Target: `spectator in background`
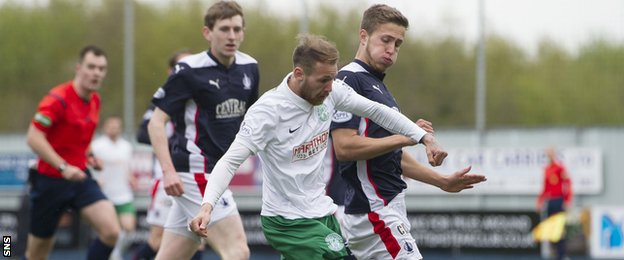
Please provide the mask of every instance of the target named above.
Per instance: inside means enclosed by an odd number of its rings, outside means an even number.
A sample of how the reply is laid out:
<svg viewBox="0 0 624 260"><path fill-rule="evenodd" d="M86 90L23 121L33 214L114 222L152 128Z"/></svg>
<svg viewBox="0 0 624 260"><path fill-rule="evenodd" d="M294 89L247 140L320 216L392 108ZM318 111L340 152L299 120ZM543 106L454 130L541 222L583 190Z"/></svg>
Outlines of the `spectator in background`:
<svg viewBox="0 0 624 260"><path fill-rule="evenodd" d="M572 187L570 179L564 166L557 159L557 154L554 147L549 147L545 150L545 154L549 160L549 164L545 167L544 172L543 191L538 195L536 208L538 212L541 212L543 219L545 219L559 212L564 212L569 209L572 197ZM566 255L566 248L565 233L561 238L561 240L555 243L556 249L556 259L565 259Z"/></svg>
<svg viewBox="0 0 624 260"><path fill-rule="evenodd" d="M133 149L131 143L126 140L121 136L122 132L122 121L120 117L113 116L106 119L102 127L103 135L94 140L91 145L92 151L95 157L102 162L102 171L95 171L95 176L103 192L114 205L122 231L120 234L111 256L113 260L123 259L123 254L132 241L128 241L128 234L135 231L136 223L136 208L134 204L133 188L136 188L136 179L132 174L130 170L130 163L132 159Z"/></svg>
<svg viewBox="0 0 624 260"><path fill-rule="evenodd" d="M142 260L153 259L156 255L161 243L165 222L168 214L173 202L172 198L166 194L162 182L162 170L160 166L160 162L154 156L153 173L153 185L151 191L151 201L148 208L146 221L150 225L149 236L147 241L139 247L133 258L136 260ZM151 102L150 105L145 113L137 135L137 141L144 144L151 145L147 128L150 119L154 111L155 107ZM181 50L176 52L169 58L167 74L172 75L175 66L179 60L191 54L189 50ZM174 131L174 125L169 121L166 125L166 134L171 148ZM201 250L195 253L191 259L201 259Z"/></svg>
<svg viewBox="0 0 624 260"><path fill-rule="evenodd" d="M30 176L31 187L30 194L30 227L25 258L30 259L46 259L54 243L54 236L61 214L67 209L77 210L96 231L97 237L90 246L87 253L87 259L108 259L117 240L120 228L116 219L114 206L105 196L87 168L88 163L96 169L100 167L98 161L88 155L91 141L99 120L100 98L98 92L107 72L107 57L103 50L94 46L87 46L80 51L78 62L76 66L74 79L54 87L41 101L27 133L27 143L38 156L37 165Z"/></svg>

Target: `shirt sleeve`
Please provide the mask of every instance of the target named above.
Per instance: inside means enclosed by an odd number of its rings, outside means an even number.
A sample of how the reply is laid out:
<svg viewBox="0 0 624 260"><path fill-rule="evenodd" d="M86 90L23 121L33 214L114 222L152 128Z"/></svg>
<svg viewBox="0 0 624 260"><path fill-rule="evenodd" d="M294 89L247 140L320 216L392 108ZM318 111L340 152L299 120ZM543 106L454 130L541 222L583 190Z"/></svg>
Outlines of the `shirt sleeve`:
<svg viewBox="0 0 624 260"><path fill-rule="evenodd" d="M62 98L58 96L52 94L48 94L43 98L39 104L38 109L35 115L32 120L32 124L40 130L46 134L54 123L60 121L63 115L63 111L64 107Z"/></svg>
<svg viewBox="0 0 624 260"><path fill-rule="evenodd" d="M335 110L332 116L332 121L330 129L332 130L340 128L358 129L360 122L360 117L350 112ZM340 71L337 76L337 78L343 80L347 85L355 90L355 92L358 92L359 84L356 77L348 75L353 72Z"/></svg>
<svg viewBox="0 0 624 260"><path fill-rule="evenodd" d="M269 141L273 139L276 127L276 122L277 118L276 114L270 106L270 104L256 104L250 108L250 109L246 114L237 134L236 139L252 151L254 154L264 149Z"/></svg>
<svg viewBox="0 0 624 260"><path fill-rule="evenodd" d="M376 123L391 132L401 134L409 137L416 142L419 142L426 132L407 117L395 110L377 102L372 101L356 93L354 90L341 80L335 80L333 84L332 98L334 98L335 106L335 110L341 110L350 112L359 116L369 118Z"/></svg>
<svg viewBox="0 0 624 260"><path fill-rule="evenodd" d="M208 184L205 189L202 204L208 203L214 207L216 203L228 186L236 171L243 162L252 154L251 150L241 143L239 138L236 138L230 147L216 164L209 178Z"/></svg>
<svg viewBox="0 0 624 260"><path fill-rule="evenodd" d="M176 114L175 113L183 110L187 101L193 97L193 93L192 84L189 84L187 77L190 76L190 70L186 69L177 70L176 74L171 75L167 80L164 85L157 90L152 99L152 103L170 116ZM180 62L178 66L187 67L189 66Z"/></svg>

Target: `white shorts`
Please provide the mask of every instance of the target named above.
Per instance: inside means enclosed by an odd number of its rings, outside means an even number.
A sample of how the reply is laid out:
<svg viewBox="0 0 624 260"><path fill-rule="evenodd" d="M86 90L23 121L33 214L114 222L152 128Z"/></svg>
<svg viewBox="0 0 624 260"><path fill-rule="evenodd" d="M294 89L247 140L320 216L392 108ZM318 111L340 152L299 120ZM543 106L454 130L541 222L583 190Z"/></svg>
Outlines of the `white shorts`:
<svg viewBox="0 0 624 260"><path fill-rule="evenodd" d="M178 173L183 184L184 192L183 196L171 196L174 202L168 215L164 226L166 230L177 234L185 236L200 243L201 237L190 231L188 225L200 210L203 198L203 194L209 174ZM239 215L236 204L233 198L232 192L227 188L216 204L212 212L209 226L213 225L226 217Z"/></svg>
<svg viewBox="0 0 624 260"><path fill-rule="evenodd" d="M164 227L166 220L168 214L172 206L173 200L170 196L166 194L162 180L159 178L154 180L151 192L151 201L147 212L147 216L146 220L148 224L156 226Z"/></svg>
<svg viewBox="0 0 624 260"><path fill-rule="evenodd" d="M410 232L411 226L407 218L404 196L403 192L394 198L389 204L380 210L368 213L360 214L346 214L343 218L345 236L348 242L349 248L357 259L423 259Z"/></svg>

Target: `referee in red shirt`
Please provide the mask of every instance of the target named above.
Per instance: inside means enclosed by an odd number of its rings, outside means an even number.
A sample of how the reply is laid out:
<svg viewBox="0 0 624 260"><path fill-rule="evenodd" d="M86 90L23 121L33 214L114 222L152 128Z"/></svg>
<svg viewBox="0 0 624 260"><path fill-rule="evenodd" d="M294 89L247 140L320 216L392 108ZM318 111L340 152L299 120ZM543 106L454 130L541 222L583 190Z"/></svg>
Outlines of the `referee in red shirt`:
<svg viewBox="0 0 624 260"><path fill-rule="evenodd" d="M81 50L75 70L74 79L54 87L41 101L27 133L27 143L38 156L37 164L30 177L31 188L30 193L30 223L26 254L26 259L46 259L54 243L54 235L60 217L66 209L72 209L79 212L95 230L98 236L89 247L87 259L108 259L117 239L120 230L113 205L103 194L87 168L87 163L96 168L100 167L98 161L89 155L89 147L99 119L100 98L97 93L107 73L107 57L103 50L94 46L87 46Z"/></svg>

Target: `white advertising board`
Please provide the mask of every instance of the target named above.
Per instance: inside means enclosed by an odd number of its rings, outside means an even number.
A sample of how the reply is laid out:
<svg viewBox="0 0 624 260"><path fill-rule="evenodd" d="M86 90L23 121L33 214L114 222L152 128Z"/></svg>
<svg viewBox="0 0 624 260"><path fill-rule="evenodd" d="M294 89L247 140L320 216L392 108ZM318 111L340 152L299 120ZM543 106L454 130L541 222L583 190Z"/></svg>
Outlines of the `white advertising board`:
<svg viewBox="0 0 624 260"><path fill-rule="evenodd" d="M447 149L448 156L442 165L433 169L443 174L451 174L472 164L471 173L485 174L488 180L475 188L464 192L483 194L538 194L543 188L543 174L544 168L548 161L542 148L460 148ZM557 149L558 157L566 168L571 177L574 194L599 194L603 189L603 166L601 150L596 148L574 147ZM408 179L407 194L446 194L436 187ZM430 167L427 161L425 150L423 146L418 146L405 149L420 162Z"/></svg>

